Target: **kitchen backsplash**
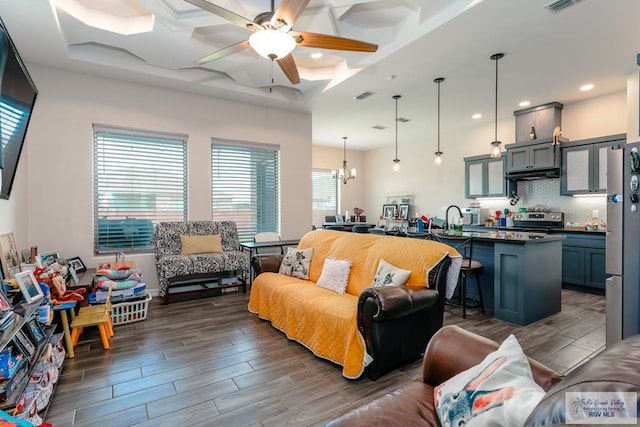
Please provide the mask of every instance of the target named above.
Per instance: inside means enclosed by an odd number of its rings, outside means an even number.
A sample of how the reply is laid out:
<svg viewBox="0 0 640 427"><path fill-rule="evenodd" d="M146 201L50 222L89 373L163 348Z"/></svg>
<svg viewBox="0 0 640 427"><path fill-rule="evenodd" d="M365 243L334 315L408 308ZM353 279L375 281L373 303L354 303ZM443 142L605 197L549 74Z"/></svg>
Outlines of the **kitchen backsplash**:
<svg viewBox="0 0 640 427"><path fill-rule="evenodd" d="M560 196L560 179L539 179L541 180L522 181L518 181L517 186L520 199L516 206L511 206L508 199L494 200L480 200L481 207L488 208L492 211L508 208L512 211L522 207L529 208L540 205L555 212L564 212L565 216L565 222L584 223L593 220L593 215L594 211L598 211L598 216L597 221L606 220L606 197L604 194L599 196L589 197Z"/></svg>

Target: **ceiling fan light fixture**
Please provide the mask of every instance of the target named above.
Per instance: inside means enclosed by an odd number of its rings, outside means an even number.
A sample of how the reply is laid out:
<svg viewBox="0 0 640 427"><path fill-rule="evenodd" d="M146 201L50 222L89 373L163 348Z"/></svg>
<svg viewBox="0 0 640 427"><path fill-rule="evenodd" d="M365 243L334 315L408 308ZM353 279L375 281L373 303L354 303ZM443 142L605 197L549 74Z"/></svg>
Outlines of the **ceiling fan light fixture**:
<svg viewBox="0 0 640 427"><path fill-rule="evenodd" d="M253 33L249 38L249 45L261 56L268 59L275 60L282 59L291 53L296 46L296 42L289 34L279 30L265 29Z"/></svg>

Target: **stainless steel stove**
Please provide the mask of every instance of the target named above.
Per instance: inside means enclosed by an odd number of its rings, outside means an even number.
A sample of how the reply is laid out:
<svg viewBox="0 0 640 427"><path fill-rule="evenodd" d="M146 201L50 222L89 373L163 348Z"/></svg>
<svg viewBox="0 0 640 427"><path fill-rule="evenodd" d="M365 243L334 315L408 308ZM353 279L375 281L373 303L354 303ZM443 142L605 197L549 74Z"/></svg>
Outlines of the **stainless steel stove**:
<svg viewBox="0 0 640 427"><path fill-rule="evenodd" d="M527 212L518 212L514 214L514 226L518 228L529 229L536 231L546 231L563 229L564 225L564 214L561 212L533 212L529 211Z"/></svg>

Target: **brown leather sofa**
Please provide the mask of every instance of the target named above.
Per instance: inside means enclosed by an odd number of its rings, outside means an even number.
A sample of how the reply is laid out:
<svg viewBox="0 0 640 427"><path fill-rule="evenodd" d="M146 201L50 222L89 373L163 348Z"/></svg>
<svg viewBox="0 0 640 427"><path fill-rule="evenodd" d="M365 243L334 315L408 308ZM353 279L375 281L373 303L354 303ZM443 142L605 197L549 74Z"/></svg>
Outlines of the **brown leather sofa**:
<svg viewBox="0 0 640 427"><path fill-rule="evenodd" d="M499 347L498 343L464 330L456 326L449 325L442 328L434 335L427 348L423 361L423 381L413 381L400 389L352 411L326 425L332 427L343 426L399 426L441 426L434 405L434 387L461 372L481 362L486 355L494 351ZM612 391L637 392L640 397L640 370L638 370L640 355L640 335L629 338L605 351L564 377L534 360L529 359L535 381L547 392L526 422L525 426L539 426L565 423L565 393L578 391L591 392Z"/></svg>

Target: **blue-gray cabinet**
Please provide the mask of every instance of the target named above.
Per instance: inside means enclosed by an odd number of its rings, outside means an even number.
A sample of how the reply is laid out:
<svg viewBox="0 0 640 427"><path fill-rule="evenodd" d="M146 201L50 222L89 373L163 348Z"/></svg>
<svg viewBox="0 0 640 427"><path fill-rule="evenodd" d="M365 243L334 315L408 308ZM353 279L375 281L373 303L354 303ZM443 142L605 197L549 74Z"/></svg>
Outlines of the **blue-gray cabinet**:
<svg viewBox="0 0 640 427"><path fill-rule="evenodd" d="M606 194L607 150L612 146L626 143L626 134L618 134L609 136L589 139L563 144L562 149L562 166L560 195L569 195L599 193Z"/></svg>
<svg viewBox="0 0 640 427"><path fill-rule="evenodd" d="M547 169L560 166L559 155L556 151L556 146L552 145L550 139L540 143L519 143L506 145L506 168L507 172L522 172L540 169Z"/></svg>
<svg viewBox="0 0 640 427"><path fill-rule="evenodd" d="M606 248L605 235L602 233L563 233L566 237L562 245L562 282L566 284L599 289L604 289L606 276L605 274Z"/></svg>
<svg viewBox="0 0 640 427"><path fill-rule="evenodd" d="M507 189L505 177L505 157L496 158L492 158L488 155L465 157L465 198L490 197L496 197L507 196Z"/></svg>

